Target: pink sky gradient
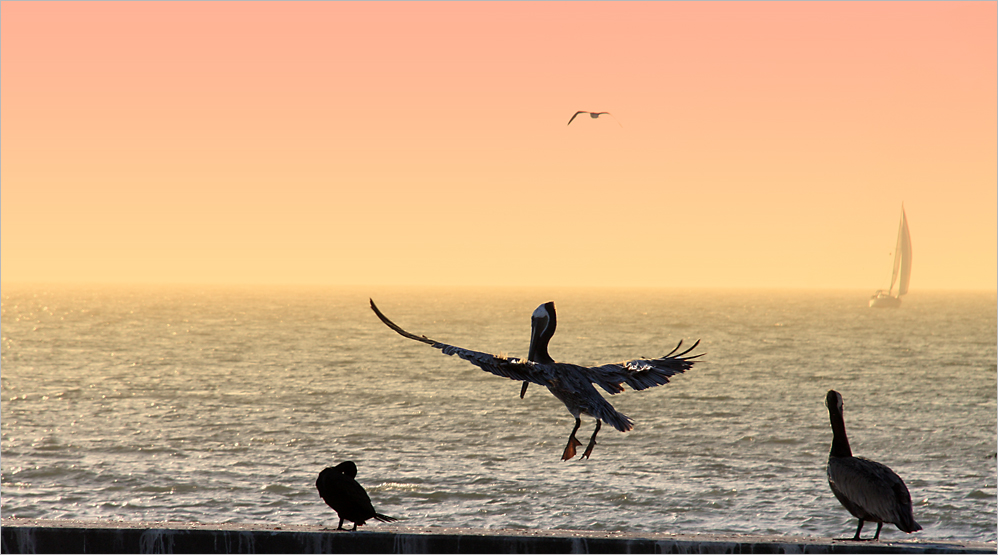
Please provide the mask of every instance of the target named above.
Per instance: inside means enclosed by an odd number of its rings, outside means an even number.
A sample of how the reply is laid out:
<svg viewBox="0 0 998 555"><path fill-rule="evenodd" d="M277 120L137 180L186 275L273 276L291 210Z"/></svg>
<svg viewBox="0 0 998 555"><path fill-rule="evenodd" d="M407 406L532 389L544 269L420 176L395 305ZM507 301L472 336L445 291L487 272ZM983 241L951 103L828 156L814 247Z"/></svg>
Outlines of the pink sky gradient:
<svg viewBox="0 0 998 555"><path fill-rule="evenodd" d="M0 197L0 271L3 281L97 282L857 288L886 288L902 201L909 217L914 248L913 289L995 289L998 281L998 118L996 2L474 2L276 2L1 2L0 7ZM568 118L577 110L611 111L615 119Z"/></svg>

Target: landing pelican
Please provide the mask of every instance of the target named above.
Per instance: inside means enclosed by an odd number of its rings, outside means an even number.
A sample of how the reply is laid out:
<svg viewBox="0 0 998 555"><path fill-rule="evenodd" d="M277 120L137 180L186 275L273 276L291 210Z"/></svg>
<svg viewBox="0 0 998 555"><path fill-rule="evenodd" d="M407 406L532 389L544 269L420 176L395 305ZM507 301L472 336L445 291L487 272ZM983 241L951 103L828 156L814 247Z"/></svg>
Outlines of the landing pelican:
<svg viewBox="0 0 998 555"><path fill-rule="evenodd" d="M858 519L858 526L853 540L862 541L860 534L865 521L877 522L877 529L873 540L878 540L884 523L892 523L907 534L923 529L914 519L910 494L902 479L886 465L863 458L853 457L845 430L842 395L831 389L827 394L826 401L833 433L833 438L827 466L828 481L834 495L847 510Z"/></svg>
<svg viewBox="0 0 998 555"><path fill-rule="evenodd" d="M577 116L581 114L589 114L592 119L597 119L601 115L609 115L616 120L614 116L608 112L595 112L581 111L577 111L570 119L567 125L570 125ZM619 124L622 128L622 124L617 120L618 126Z"/></svg>
<svg viewBox="0 0 998 555"><path fill-rule="evenodd" d="M596 426L582 458L589 458L596 443L596 437L602 422L606 422L621 432L627 432L633 428L633 421L613 408L592 385L598 385L612 395L623 392L623 382L636 391L670 382L668 377L684 372L693 365L693 359L703 355L684 356L698 346L699 341L683 352L675 354L683 342L665 356L655 359L641 359L593 367L555 362L548 354L548 345L555 331L556 318L554 302L543 303L533 313L528 360L493 355L453 346L407 332L386 317L371 300L371 308L385 325L404 337L428 344L448 355L456 355L488 372L514 380L545 386L557 398L563 402L568 410L575 418L575 424L561 460L572 459L581 443L575 436L581 425L581 414L586 414L596 419Z"/></svg>

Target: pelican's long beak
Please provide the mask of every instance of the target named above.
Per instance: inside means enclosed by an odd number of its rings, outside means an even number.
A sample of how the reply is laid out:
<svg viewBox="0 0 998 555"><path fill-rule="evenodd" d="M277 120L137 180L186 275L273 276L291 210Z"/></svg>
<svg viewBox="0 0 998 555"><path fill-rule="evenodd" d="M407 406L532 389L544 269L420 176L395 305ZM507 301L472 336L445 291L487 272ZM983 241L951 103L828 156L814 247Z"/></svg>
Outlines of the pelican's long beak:
<svg viewBox="0 0 998 555"><path fill-rule="evenodd" d="M528 360L531 361L538 362L542 342L541 339L541 335L547 325L548 320L548 316L535 316L532 320L530 345L528 351Z"/></svg>
<svg viewBox="0 0 998 555"><path fill-rule="evenodd" d="M547 364L553 362L553 360L548 353L548 345L556 328L556 318L553 302L548 302L538 307L532 315L531 322L531 339L528 354L528 360L533 362Z"/></svg>

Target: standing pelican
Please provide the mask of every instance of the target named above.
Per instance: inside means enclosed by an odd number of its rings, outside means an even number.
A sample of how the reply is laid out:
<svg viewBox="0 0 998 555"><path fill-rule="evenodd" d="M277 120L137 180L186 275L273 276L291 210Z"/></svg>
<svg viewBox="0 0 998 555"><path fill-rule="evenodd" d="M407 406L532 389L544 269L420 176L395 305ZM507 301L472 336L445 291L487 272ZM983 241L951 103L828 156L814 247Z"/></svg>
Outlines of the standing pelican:
<svg viewBox="0 0 998 555"><path fill-rule="evenodd" d="M613 408L592 385L598 385L611 394L623 392L622 384L626 383L636 391L670 382L668 377L684 372L693 365L692 359L702 355L683 357L698 345L699 341L685 351L674 355L683 342L665 356L655 359L640 359L595 367L587 367L566 363L557 363L548 355L547 348L555 329L555 308L553 302L542 304L533 312L528 360L493 355L444 344L428 338L408 333L386 317L371 300L371 308L386 325L404 337L428 344L448 355L456 355L488 372L514 380L546 386L553 395L564 403L569 412L575 417L575 424L561 460L569 460L575 456L577 447L582 445L575 435L581 425L580 415L584 413L596 419L596 426L582 458L589 458L596 443L596 435L604 421L623 433L633 429L633 421Z"/></svg>
<svg viewBox="0 0 998 555"><path fill-rule="evenodd" d="M609 115L615 119L617 119L613 115L608 112L595 112L581 111L577 111L570 119L567 125L570 125L577 116L581 114L589 114L592 119L597 119L601 115ZM617 120L618 126L619 124L622 128L622 124Z"/></svg>
<svg viewBox="0 0 998 555"><path fill-rule="evenodd" d="M914 519L910 494L902 479L887 466L864 458L852 456L844 424L842 395L831 389L827 394L825 403L829 413L833 436L827 467L827 473L829 484L835 496L846 509L859 520L854 540L861 541L860 534L865 521L877 522L877 530L873 540L878 540L884 523L892 523L907 534L923 529Z"/></svg>

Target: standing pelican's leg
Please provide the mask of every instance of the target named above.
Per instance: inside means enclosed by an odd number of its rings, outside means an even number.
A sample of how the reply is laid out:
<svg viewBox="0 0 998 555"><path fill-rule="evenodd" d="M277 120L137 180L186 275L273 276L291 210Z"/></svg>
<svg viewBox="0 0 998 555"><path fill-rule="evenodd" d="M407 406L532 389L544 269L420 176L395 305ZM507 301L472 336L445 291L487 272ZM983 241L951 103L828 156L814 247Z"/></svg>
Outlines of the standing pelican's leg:
<svg viewBox="0 0 998 555"><path fill-rule="evenodd" d="M879 536L882 528L883 526L883 522L878 522L877 530L873 540L879 540Z"/></svg>
<svg viewBox="0 0 998 555"><path fill-rule="evenodd" d="M337 530L344 530L343 525L343 523L345 519L341 518L338 525Z"/></svg>
<svg viewBox="0 0 998 555"><path fill-rule="evenodd" d="M567 445L563 454L562 460L570 460L575 456L577 447L581 446L582 444L575 436L576 433L581 425L581 421L580 417L576 417L576 422L571 434Z"/></svg>
<svg viewBox="0 0 998 555"><path fill-rule="evenodd" d="M581 458L589 458L594 446L596 445L596 436L599 431L601 427L601 420L596 418L596 426L593 433L591 437L588 445Z"/></svg>
<svg viewBox="0 0 998 555"><path fill-rule="evenodd" d="M856 540L861 540L860 535L861 531L865 522L860 517L856 533L853 539Z"/></svg>

